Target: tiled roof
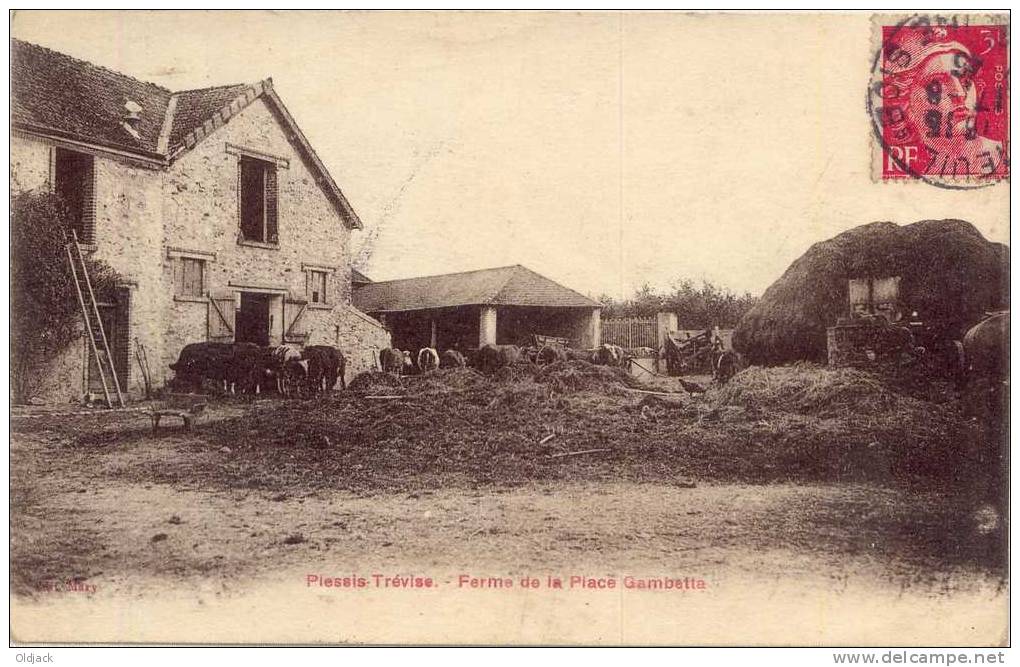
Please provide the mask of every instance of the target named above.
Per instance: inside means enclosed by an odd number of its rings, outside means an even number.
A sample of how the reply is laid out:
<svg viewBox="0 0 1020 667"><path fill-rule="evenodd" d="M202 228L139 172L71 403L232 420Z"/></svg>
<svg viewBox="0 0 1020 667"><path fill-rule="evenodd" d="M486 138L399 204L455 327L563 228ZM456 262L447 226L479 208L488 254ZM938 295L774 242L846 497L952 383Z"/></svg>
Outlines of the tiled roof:
<svg viewBox="0 0 1020 667"><path fill-rule="evenodd" d="M251 87L246 84L235 84L202 89L184 91L175 94L176 104L173 110L171 130L169 136L169 150L171 154L183 146L186 135L199 127L221 109L246 92Z"/></svg>
<svg viewBox="0 0 1020 667"><path fill-rule="evenodd" d="M419 310L470 305L511 305L520 306L596 308L598 303L579 293L563 286L520 265L433 276L370 283L356 288L353 297L354 305L363 312L372 313Z"/></svg>
<svg viewBox="0 0 1020 667"><path fill-rule="evenodd" d="M373 282L371 278L370 278L360 271L352 267L352 274L351 279L352 283L364 284Z"/></svg>
<svg viewBox="0 0 1020 667"><path fill-rule="evenodd" d="M140 81L130 77L15 38L11 43L11 65L12 121L52 130L61 135L92 141L99 144L136 152L155 153L171 92L157 85ZM125 110L124 105L129 99L142 107L137 139L122 126Z"/></svg>
<svg viewBox="0 0 1020 667"><path fill-rule="evenodd" d="M124 152L166 164L213 132L261 96L276 109L298 149L310 163L320 185L348 227L361 228L360 220L273 89L271 79L250 84L238 84L175 92L21 40L11 39L11 124L16 129L46 136L75 140L92 145ZM136 138L123 124L128 100L141 106Z"/></svg>

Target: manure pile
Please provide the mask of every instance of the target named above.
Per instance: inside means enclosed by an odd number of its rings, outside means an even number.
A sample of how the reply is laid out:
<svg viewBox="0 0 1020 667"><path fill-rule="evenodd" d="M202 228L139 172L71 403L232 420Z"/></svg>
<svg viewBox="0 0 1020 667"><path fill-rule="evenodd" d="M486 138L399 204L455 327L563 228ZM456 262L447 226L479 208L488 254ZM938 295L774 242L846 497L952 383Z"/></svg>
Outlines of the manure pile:
<svg viewBox="0 0 1020 667"><path fill-rule="evenodd" d="M550 365L519 380L497 381L464 369L443 370L421 376L381 380L386 386L361 382L387 399L367 399L365 393L350 391L314 399L278 402L200 429L202 451L221 452L222 464L213 466L202 456L166 472L176 480L293 492L323 488L364 492L486 486L503 487L544 480L582 481L587 480L646 481L667 484L689 479L741 483L863 481L886 484L920 482L929 486L966 478L968 466L988 466L967 450L977 439L973 427L960 416L957 402L936 404L902 392L887 378L876 373L803 364L780 368L750 368L696 400L682 394L665 398L624 390L634 382L621 371L577 362Z"/></svg>

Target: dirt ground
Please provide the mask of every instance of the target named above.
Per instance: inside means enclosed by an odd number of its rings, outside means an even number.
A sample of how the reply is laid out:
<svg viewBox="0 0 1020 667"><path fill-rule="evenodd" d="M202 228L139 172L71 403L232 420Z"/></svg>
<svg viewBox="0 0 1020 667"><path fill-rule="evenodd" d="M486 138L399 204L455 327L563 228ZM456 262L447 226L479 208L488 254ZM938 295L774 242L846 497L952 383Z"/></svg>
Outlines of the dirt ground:
<svg viewBox="0 0 1020 667"><path fill-rule="evenodd" d="M444 586L458 588L458 575L509 577L579 573L618 577L696 577L715 590L748 586L842 594L863 589L892 600L920 600L914 611L966 597L986 610L1002 607L1007 585L992 515L946 487L843 481L776 481L759 485L671 470L668 461L613 478L613 462L586 455L567 457L565 473L497 482L468 468L451 468L443 483L350 484L341 477L360 459L320 460L274 443L274 459L257 458L261 477L236 459L260 452L238 425L256 419L275 419L293 409L311 410L311 403L217 401L191 434L171 423L154 436L144 411L56 416L37 410L13 414L11 450L11 561L14 592L28 619L38 612L54 619L86 600L134 600L140 604L169 594L195 602L237 600L269 586L283 586L289 595L304 590L309 573L427 573ZM340 640L369 641L378 636L367 630ZM612 634L610 641L638 641L641 634ZM539 466L557 465L556 454L545 453ZM563 449L584 449L580 439Z"/></svg>

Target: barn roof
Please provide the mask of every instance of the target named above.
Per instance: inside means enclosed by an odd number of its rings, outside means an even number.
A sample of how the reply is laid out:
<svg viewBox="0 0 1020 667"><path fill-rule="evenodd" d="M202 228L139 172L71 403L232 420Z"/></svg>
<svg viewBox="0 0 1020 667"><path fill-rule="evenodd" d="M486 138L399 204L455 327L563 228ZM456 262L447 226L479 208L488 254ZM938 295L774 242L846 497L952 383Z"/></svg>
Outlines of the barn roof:
<svg viewBox="0 0 1020 667"><path fill-rule="evenodd" d="M352 283L360 284L364 284L373 282L372 279L357 269L352 267L351 275L351 279Z"/></svg>
<svg viewBox="0 0 1020 667"><path fill-rule="evenodd" d="M521 265L503 267L440 275L370 283L356 288L353 297L354 305L363 312L374 313L421 310L472 305L502 305L573 308L598 308L600 304Z"/></svg>
<svg viewBox="0 0 1020 667"><path fill-rule="evenodd" d="M11 124L14 129L48 138L71 141L147 161L156 165L166 165L204 139L257 99L265 99L315 176L321 188L349 227L361 228L361 222L273 88L271 78L250 84L244 83L175 92L22 40L11 39ZM141 107L134 135L125 125L125 104L130 101Z"/></svg>

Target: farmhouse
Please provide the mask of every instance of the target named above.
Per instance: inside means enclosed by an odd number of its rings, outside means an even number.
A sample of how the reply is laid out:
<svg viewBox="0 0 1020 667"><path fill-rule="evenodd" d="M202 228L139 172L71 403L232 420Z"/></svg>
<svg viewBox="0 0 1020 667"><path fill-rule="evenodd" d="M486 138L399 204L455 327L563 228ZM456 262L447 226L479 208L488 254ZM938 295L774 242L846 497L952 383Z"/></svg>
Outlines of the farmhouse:
<svg viewBox="0 0 1020 667"><path fill-rule="evenodd" d="M185 344L204 340L335 345L349 358L348 373L355 373L373 363L372 349L388 346L390 337L380 324L351 305L350 236L362 223L274 89L272 80L175 92L20 40L11 40L12 97L11 184L13 192L48 191L63 196L84 251L109 264L125 279L115 299L101 307L120 383L133 396L143 388L135 352L144 348L156 387L172 376L168 366ZM53 401L78 400L97 389L97 373L91 372L85 336L41 372L46 378L42 399Z"/></svg>
<svg viewBox="0 0 1020 667"><path fill-rule="evenodd" d="M568 339L573 347L596 348L601 342L600 304L521 265L373 283L362 275L355 287L353 300L358 309L379 319L391 332L394 345L402 349L416 350L422 347L469 349L487 344L522 344L535 335Z"/></svg>

